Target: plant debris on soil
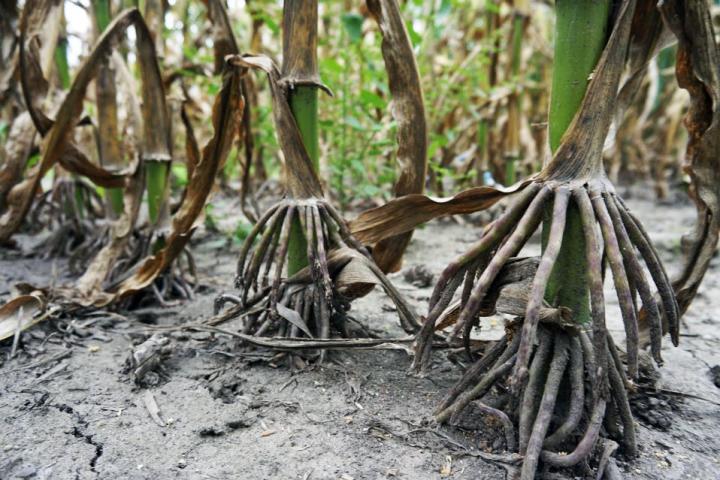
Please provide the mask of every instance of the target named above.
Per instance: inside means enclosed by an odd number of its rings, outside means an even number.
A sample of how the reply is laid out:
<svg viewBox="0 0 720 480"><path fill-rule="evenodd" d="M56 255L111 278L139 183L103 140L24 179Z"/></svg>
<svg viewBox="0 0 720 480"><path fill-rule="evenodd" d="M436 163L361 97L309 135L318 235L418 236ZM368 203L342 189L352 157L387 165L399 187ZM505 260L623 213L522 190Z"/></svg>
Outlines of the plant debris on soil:
<svg viewBox="0 0 720 480"><path fill-rule="evenodd" d="M22 334L15 358L10 358L11 344L0 347L0 410L4 423L0 446L0 479L186 478L405 479L505 479L517 459L503 455L503 429L489 415L465 414L449 425L438 426L429 421L438 402L463 373L465 357L442 351L434 356L429 371L442 374L421 378L408 374L412 358L404 349L330 351L323 365L288 366L281 353L246 346L238 339L211 332L192 332L169 328L211 317L216 294L231 288L236 251L216 235L197 235L193 247L203 288L194 299L166 309L105 312L48 322ZM642 378L629 400L636 420L639 456L630 462L617 459L621 472L627 479L720 479L720 392L718 384L720 330L715 305L720 289L720 270L714 258L697 299L684 317L679 348L663 343L664 364L656 380ZM478 237L471 227L444 220L432 222L416 232L402 271L390 277L400 291L419 312L428 301L433 283L425 280L438 275L452 257L464 251ZM692 225L694 207L678 192L678 201L658 210L639 188L622 194L650 232L661 257L672 273L680 262L680 235ZM63 279L68 273L68 263L61 258L51 263L6 249L0 252L0 300L6 300L14 283L53 276ZM352 305L353 316L372 332L397 338L403 335L389 301L378 290ZM624 328L615 296L606 295L608 327L621 346ZM503 334L503 318L484 319L479 338L497 340ZM539 238L533 238L523 253L538 254ZM233 209L232 201L219 198L217 210ZM571 478L568 473L553 473L546 478ZM18 244L31 241L19 235Z"/></svg>

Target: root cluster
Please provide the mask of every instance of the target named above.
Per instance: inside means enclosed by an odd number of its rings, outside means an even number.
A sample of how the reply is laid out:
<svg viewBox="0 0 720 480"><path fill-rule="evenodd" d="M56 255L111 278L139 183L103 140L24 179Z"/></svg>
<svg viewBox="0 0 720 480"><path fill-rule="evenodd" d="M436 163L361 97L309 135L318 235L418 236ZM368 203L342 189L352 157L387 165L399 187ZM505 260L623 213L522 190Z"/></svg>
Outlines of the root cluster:
<svg viewBox="0 0 720 480"><path fill-rule="evenodd" d="M138 293L125 300L124 308L133 309L153 304L165 307L171 306L173 302L192 300L199 285L197 270L194 256L188 247L184 247L182 251L167 269L158 275L146 289L145 293ZM129 244L124 254L114 266L108 278L110 283L118 284L134 273L134 266L141 264L143 260L152 254L158 240L156 235L149 235L138 232Z"/></svg>
<svg viewBox="0 0 720 480"><path fill-rule="evenodd" d="M461 286L461 312L449 336L450 341L462 334L469 352L470 331L477 323L500 272L520 251L539 226L545 211L551 211L551 224L547 243L533 278L524 313L508 330L508 334L471 367L445 398L435 414L438 422L447 422L473 402L481 402L494 389L504 392L503 408L494 410L517 425L517 441L508 442L508 449L516 448L524 456L522 479L533 479L539 462L552 467L571 467L587 459L596 444L603 425L607 435L619 441L628 455L635 454L634 427L625 387L630 386L613 341L606 331L603 289L603 262L609 265L618 297L627 339L627 375L634 380L638 374L640 298L649 328L651 353L656 363L661 364L661 344L664 327L677 345L679 310L670 283L645 230L603 178L587 182L535 182L528 185L509 209L486 229L481 239L465 254L450 264L441 275L430 300L429 314L416 342L415 368L420 372L428 366L437 322ZM591 323L564 328L549 324L541 313L548 303L555 305L555 299L545 298L546 290L560 251L570 208L576 208L582 221L587 271L585 280L590 294ZM659 300L652 292L641 259L657 289ZM558 393L568 391L571 398L560 401ZM563 381L570 387L559 389Z"/></svg>
<svg viewBox="0 0 720 480"><path fill-rule="evenodd" d="M376 284L381 285L397 307L402 326L409 332L416 332L419 326L414 313L372 260L368 251L353 238L340 214L327 202L317 199L296 200L286 199L271 207L256 224L245 241L239 257L235 283L240 295L225 294L218 297L215 308L217 312L228 302L247 307L249 311L242 333L260 336L302 337L326 339L336 335L347 337L354 336L353 320L348 314L351 300L366 293ZM291 241L291 230L294 224L301 227L307 246L307 267L288 278L284 274ZM361 268L349 268L352 263Z"/></svg>
<svg viewBox="0 0 720 480"><path fill-rule="evenodd" d="M64 256L71 258L71 267L76 265L79 254L90 251L94 252L99 249L96 245L98 220L104 216L103 201L93 187L86 182L78 179L68 178L62 178L57 181L51 190L44 192L39 198L30 215L29 219L32 226L47 225L51 233L50 237L39 247L46 256Z"/></svg>

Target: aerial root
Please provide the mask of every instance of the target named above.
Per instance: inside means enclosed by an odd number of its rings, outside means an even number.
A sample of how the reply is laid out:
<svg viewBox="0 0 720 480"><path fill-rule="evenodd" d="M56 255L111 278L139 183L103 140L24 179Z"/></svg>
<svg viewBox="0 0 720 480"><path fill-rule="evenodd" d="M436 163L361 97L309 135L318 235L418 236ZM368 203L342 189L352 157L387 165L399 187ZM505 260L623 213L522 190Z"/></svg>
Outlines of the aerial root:
<svg viewBox="0 0 720 480"><path fill-rule="evenodd" d="M594 350L599 364L603 364L605 325L602 258L606 258L612 274L626 332L629 376L637 379L639 342L638 310L640 305L635 300L634 292L638 292L650 327L650 347L655 361L661 365L662 322L664 318L673 339L677 330L679 309L666 273L644 230L613 191L611 186L598 180L589 184L538 182L528 185L503 215L485 229L481 238L470 250L449 264L440 276L431 296L427 318L417 338L413 368L419 372L424 371L429 364L437 321L449 306L461 284L461 312L446 340L453 341L461 332L467 349L472 327L477 324L482 306L500 273L511 258L517 255L540 224L545 208L552 203L552 222L546 247L534 276L524 318L517 361L514 367L512 387L519 392L527 380L530 347L541 319L540 313L545 304L544 294L562 244L567 214L571 202L578 208L582 222L588 269L587 281L590 294ZM644 263L657 289L660 301L656 301L640 258ZM594 371L593 383L602 386L602 382Z"/></svg>
<svg viewBox="0 0 720 480"><path fill-rule="evenodd" d="M517 255L541 222L544 211L551 209L552 215L546 245L532 278L525 306L525 315L508 324L506 335L470 366L463 377L451 388L435 412L435 420L441 423L454 421L472 402L482 413L503 420L490 406L499 388L512 397L500 410L512 423L518 441L511 442L524 457L521 479L532 479L539 466L565 468L588 462L602 434L610 436L622 445L624 455L636 455L635 427L628 401L628 391L634 388L631 379L637 378L640 341L638 318L641 307L649 326L649 344L655 363L661 364L663 324L675 341L679 309L666 273L642 226L608 185L599 179L588 183L536 182L527 187L500 218L486 228L478 242L443 271L431 297L427 318L416 339L414 368L421 373L429 367L433 342L438 339L437 324L458 294L460 299L460 314L445 340L451 343L461 332L467 348L472 328L487 311L502 280L501 270ZM568 212L573 205L580 215L584 239L591 321L587 326L552 324L543 319L542 310L549 305L545 293L562 244ZM621 310L627 341L627 369L622 363L616 347L606 328L603 287L604 259L609 265ZM614 464L608 455L600 466L603 472L610 471ZM569 386L568 393L557 398L562 381Z"/></svg>
<svg viewBox="0 0 720 480"><path fill-rule="evenodd" d="M531 358L527 381L519 402L510 402L509 409L490 407L497 389L511 384L518 356L519 334L504 337L493 345L465 374L451 389L435 412L435 420L439 423L453 422L460 416L468 405L473 404L482 413L492 417L501 423L508 449L516 448L523 457L521 480L534 479L540 465L561 468L575 467L591 459L601 434L601 428L609 422L616 422L617 439L623 443L624 453L631 456L636 454L634 425L630 413L626 390L614 359L614 346L609 340L604 347L606 363L600 366L596 362L596 352L591 351L593 343L584 331L577 332L540 324L537 330L537 343L531 347ZM569 397L560 404L559 391L563 379L569 383L571 390ZM599 390L592 388L599 369L599 377L609 381L609 385ZM613 451L608 452L608 459L600 459L599 470L603 472ZM608 415L611 404L618 413L614 418Z"/></svg>
<svg viewBox="0 0 720 480"><path fill-rule="evenodd" d="M252 310L246 317L242 333L257 335L271 335L294 338L299 337L326 339L336 334L346 337L353 336L355 328L350 323L351 319L347 314L351 299L344 296L334 283L336 277L349 261L361 257L376 283L380 284L395 303L404 329L415 334L420 327L412 309L402 298L382 272L375 266L368 251L354 239L341 216L332 206L323 200L313 199L300 200L286 199L268 209L253 228L244 242L238 260L235 286L240 291L238 295L222 294L216 301L216 314L229 302ZM307 267L287 278L283 275L287 269L293 228L299 228L305 238ZM315 355L322 359L323 352Z"/></svg>
<svg viewBox="0 0 720 480"><path fill-rule="evenodd" d="M200 284L195 259L190 249L186 246L171 265L155 277L151 283L143 292L129 297L123 301L124 308L132 309L142 307L153 303L163 307L170 307L181 301L193 300ZM118 283L132 274L135 266L145 258L151 255L156 240L153 235L140 235L126 246L125 252L120 258L108 276L110 282Z"/></svg>
<svg viewBox="0 0 720 480"><path fill-rule="evenodd" d="M29 215L29 226L47 225L52 234L37 248L48 257L62 256L70 258L70 266L73 271L82 271L81 263L92 257L102 246L101 242L104 237L104 229L98 229L98 221L104 217L103 200L92 186L83 180L71 178L63 178L56 181L52 189L40 195Z"/></svg>
<svg viewBox="0 0 720 480"><path fill-rule="evenodd" d="M615 201L618 210L632 242L636 246L647 266L653 280L657 287L661 299L667 327L674 345L678 346L679 336L679 325L680 311L671 283L655 249L652 245L649 236L640 222L628 209L620 197L615 196L611 197Z"/></svg>
<svg viewBox="0 0 720 480"><path fill-rule="evenodd" d="M579 337L574 337L571 342L570 351L571 361L568 369L570 384L570 399L567 417L564 421L552 434L547 436L543 443L543 448L550 449L557 448L565 442L576 430L581 420L585 403L585 389L583 384L584 368L583 350Z"/></svg>

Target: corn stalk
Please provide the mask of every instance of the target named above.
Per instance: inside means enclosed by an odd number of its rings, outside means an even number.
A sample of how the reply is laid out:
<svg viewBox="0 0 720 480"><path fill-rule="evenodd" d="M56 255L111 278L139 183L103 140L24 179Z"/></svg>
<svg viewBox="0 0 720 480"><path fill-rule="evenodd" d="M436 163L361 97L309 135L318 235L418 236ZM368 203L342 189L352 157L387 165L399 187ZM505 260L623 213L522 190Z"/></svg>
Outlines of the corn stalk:
<svg viewBox="0 0 720 480"><path fill-rule="evenodd" d="M509 389L501 403L509 407L503 416L517 419L517 439L506 445L522 454L521 479L533 480L540 462L553 467L573 467L590 455L603 423L629 456L636 455L635 428L625 388L625 370L605 323L602 259L605 255L611 270L626 332L627 376L638 379L639 325L635 297L639 294L649 327L651 354L657 364L661 365L662 322L666 321L673 341L677 345L680 311L666 272L642 227L607 180L602 163L603 146L615 113L637 1L623 1L608 40L604 40L607 16L597 16L598 1L581 2L557 2L558 15L556 52L569 42L575 25L584 26L575 48L596 33L586 50L573 51L580 58L557 56L554 87L550 121L556 137L554 156L541 172L524 185L504 215L488 226L478 242L444 270L432 294L427 319L417 341L415 365L421 372L429 361L435 330L453 326L446 340L452 343L461 336L468 355L474 359L469 336L481 317L499 311L519 316L506 326L506 335L467 371L434 412L437 422L447 422L474 401L482 401L494 385L503 382ZM514 259L542 222L545 233L543 252L539 259ZM569 408L558 415L555 411L564 375L569 377ZM564 90L565 82L583 86L575 111L566 111L578 92ZM653 293L640 261L644 262L657 289L657 298ZM460 300L451 306L453 295L463 285ZM579 428L581 417L591 418L582 432ZM594 74L584 90L589 71ZM560 426L550 432L551 421ZM599 58L596 66L591 57Z"/></svg>

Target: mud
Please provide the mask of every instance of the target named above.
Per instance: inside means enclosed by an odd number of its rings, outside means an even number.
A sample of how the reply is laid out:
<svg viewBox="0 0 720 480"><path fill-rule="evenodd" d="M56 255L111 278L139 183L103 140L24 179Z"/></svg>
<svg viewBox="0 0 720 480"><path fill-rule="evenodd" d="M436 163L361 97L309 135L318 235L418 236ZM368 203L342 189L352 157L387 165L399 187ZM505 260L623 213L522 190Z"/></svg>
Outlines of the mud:
<svg viewBox="0 0 720 480"><path fill-rule="evenodd" d="M462 364L439 352L427 379L406 374L411 358L405 350L336 352L319 368L292 369L271 353L243 348L226 337L204 333L169 333L172 350L153 372L138 383L125 364L133 348L147 339L154 328L200 320L211 315L214 295L231 288L239 245L217 234L197 236L194 248L206 287L194 301L165 309L106 313L44 325L24 334L17 358L9 359L10 345L0 345L0 479L380 479L504 479L507 473L501 465L480 458L477 453L503 446L491 430L473 415L465 415L462 426L435 433L426 423L443 393L461 374ZM720 269L715 258L696 302L685 317L679 349L665 343L658 391L641 389L631 400L639 427L640 456L635 461L618 463L626 479L720 479L720 390L716 385L720 335ZM436 221L417 231L403 271L390 277L422 315L432 287L427 275L437 275L449 260L477 239L481 229L468 218L461 222ZM628 202L648 228L662 257L672 272L680 260L680 235L692 225L695 211L680 192L673 202L659 206L638 192ZM0 301L8 298L14 283L63 282L67 274L67 263L7 250L0 252ZM355 317L379 335L402 336L389 300L376 291L353 305ZM607 291L610 328L622 345L622 325L613 292ZM502 320L485 321L480 338L498 338ZM31 239L21 237L18 243L34 255ZM229 201L219 214L238 210ZM221 223L233 228L234 219L229 214ZM537 253L537 241L526 253Z"/></svg>

